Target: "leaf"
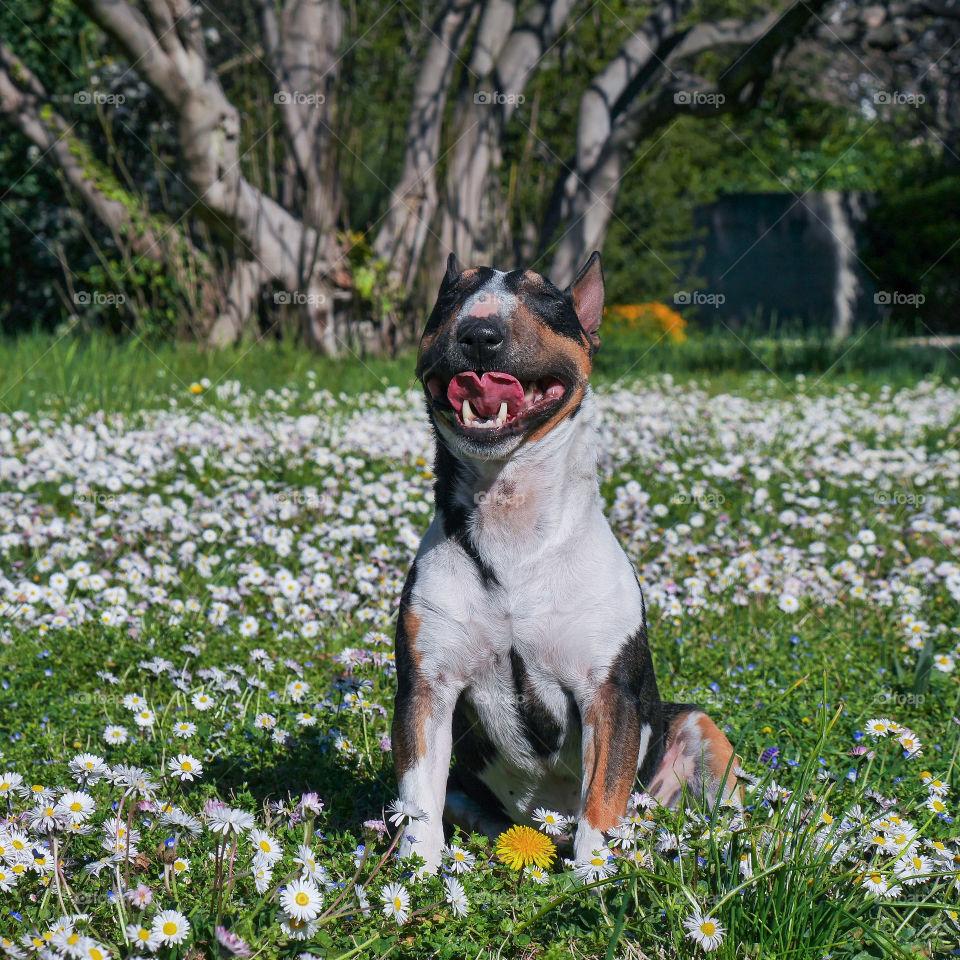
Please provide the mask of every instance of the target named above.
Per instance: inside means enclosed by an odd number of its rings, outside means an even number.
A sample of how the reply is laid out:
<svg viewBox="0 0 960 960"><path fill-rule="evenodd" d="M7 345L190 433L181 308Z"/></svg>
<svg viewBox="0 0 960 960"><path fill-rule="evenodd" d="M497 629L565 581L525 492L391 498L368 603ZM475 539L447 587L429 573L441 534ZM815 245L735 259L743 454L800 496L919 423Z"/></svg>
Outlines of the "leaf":
<svg viewBox="0 0 960 960"><path fill-rule="evenodd" d="M918 657L914 675L914 682L912 692L915 697L924 696L928 688L933 662L933 642L932 637L928 637Z"/></svg>

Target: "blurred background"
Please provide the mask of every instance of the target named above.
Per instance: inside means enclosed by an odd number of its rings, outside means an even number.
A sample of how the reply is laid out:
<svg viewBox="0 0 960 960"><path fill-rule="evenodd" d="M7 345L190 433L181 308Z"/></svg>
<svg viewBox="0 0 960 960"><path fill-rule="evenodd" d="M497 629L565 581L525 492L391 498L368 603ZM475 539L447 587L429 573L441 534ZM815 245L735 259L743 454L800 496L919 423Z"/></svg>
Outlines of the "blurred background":
<svg viewBox="0 0 960 960"><path fill-rule="evenodd" d="M764 5L732 0L654 2L353 2L337 0L236 0L198 4L181 0L53 0L0 5L0 324L17 343L127 342L160 350L173 343L200 349L267 342L333 355L396 356L416 341L451 249L467 264L534 267L564 286L593 249L602 249L607 283L606 340L632 359L681 351L698 363L811 367L886 360L950 369L960 331L960 1L932 0L877 3L819 0Z"/></svg>

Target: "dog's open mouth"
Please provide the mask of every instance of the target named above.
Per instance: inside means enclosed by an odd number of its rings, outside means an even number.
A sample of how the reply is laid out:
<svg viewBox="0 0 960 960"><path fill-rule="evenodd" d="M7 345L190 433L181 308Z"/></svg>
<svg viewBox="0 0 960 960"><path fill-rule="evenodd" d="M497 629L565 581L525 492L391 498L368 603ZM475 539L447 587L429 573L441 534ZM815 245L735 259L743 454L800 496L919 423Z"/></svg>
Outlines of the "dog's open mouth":
<svg viewBox="0 0 960 960"><path fill-rule="evenodd" d="M561 403L567 388L559 378L547 376L534 380L522 381L509 374L501 372L487 372L478 377L472 370L455 375L446 385L436 375L427 381L428 390L435 401L445 395L450 405L457 426L468 432L510 432L528 419L546 412Z"/></svg>

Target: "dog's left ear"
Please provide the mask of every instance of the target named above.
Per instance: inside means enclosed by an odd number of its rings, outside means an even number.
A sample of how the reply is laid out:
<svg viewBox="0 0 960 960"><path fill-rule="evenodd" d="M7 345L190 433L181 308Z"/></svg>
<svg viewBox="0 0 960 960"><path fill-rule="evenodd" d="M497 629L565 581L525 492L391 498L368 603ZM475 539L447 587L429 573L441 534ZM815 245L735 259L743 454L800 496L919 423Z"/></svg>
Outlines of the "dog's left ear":
<svg viewBox="0 0 960 960"><path fill-rule="evenodd" d="M449 286L455 282L463 271L463 267L455 253L451 252L448 257L445 274L441 286L444 287Z"/></svg>
<svg viewBox="0 0 960 960"><path fill-rule="evenodd" d="M604 282L599 251L595 250L568 289L572 297L575 309L582 327L587 334L594 351L600 346L598 331L602 317L604 302Z"/></svg>

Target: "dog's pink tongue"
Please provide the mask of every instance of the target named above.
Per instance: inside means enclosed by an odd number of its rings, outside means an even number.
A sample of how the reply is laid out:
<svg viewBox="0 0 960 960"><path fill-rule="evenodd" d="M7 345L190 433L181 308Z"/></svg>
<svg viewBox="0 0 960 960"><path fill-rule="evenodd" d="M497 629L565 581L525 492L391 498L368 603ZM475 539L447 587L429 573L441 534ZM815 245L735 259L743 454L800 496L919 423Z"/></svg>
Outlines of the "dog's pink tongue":
<svg viewBox="0 0 960 960"><path fill-rule="evenodd" d="M459 411L462 407L463 401L468 400L472 409L476 415L484 419L496 418L503 402L507 402L509 415L514 415L521 405L524 397L524 389L518 380L509 374L498 372L486 372L480 379L471 371L457 374L450 382L447 389L447 397L453 407Z"/></svg>

